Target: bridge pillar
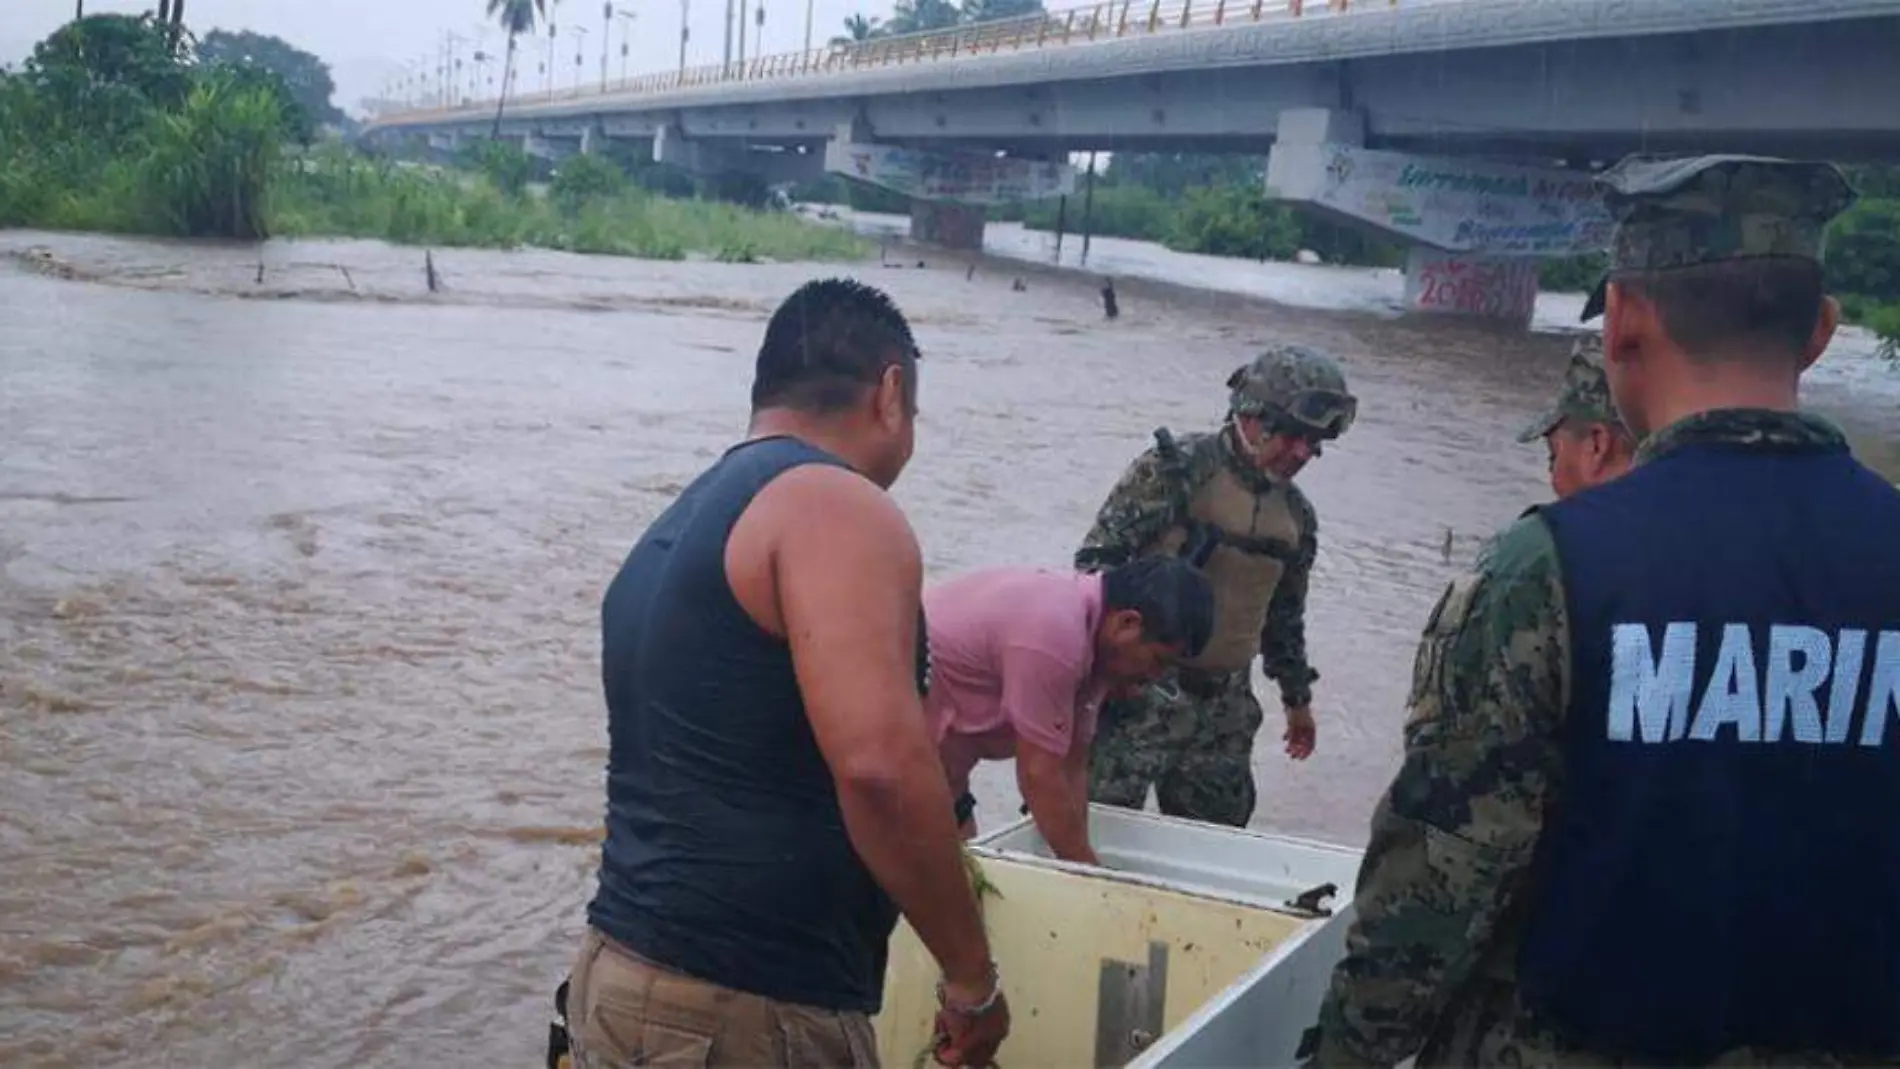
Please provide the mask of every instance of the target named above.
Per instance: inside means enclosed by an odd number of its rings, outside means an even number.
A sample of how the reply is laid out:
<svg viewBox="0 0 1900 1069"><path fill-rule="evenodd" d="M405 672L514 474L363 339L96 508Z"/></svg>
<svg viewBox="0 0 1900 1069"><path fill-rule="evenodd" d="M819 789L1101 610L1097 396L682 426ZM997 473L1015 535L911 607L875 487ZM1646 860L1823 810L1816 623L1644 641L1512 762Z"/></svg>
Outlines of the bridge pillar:
<svg viewBox="0 0 1900 1069"><path fill-rule="evenodd" d="M1404 308L1410 312L1479 318L1527 329L1532 321L1539 284L1540 265L1536 258L1447 252L1424 245L1411 246L1405 270Z"/></svg>
<svg viewBox="0 0 1900 1069"><path fill-rule="evenodd" d="M981 251L987 216L986 206L946 201L911 199L909 235L912 240L956 250Z"/></svg>
<svg viewBox="0 0 1900 1069"><path fill-rule="evenodd" d="M532 133L527 133L522 136L522 150L528 155L558 163L575 154L575 149L566 143Z"/></svg>
<svg viewBox="0 0 1900 1069"><path fill-rule="evenodd" d="M1422 156L1363 148L1364 123L1358 117L1321 108L1283 111L1267 171L1268 195L1306 204L1332 218L1404 240L1409 248L1404 296L1407 311L1483 318L1526 329L1533 318L1541 258L1579 255L1607 247L1611 223L1586 173L1562 169Z"/></svg>
<svg viewBox="0 0 1900 1069"><path fill-rule="evenodd" d="M602 133L598 127L591 125L584 128L580 139L579 150L580 155L592 155L598 152L604 137Z"/></svg>

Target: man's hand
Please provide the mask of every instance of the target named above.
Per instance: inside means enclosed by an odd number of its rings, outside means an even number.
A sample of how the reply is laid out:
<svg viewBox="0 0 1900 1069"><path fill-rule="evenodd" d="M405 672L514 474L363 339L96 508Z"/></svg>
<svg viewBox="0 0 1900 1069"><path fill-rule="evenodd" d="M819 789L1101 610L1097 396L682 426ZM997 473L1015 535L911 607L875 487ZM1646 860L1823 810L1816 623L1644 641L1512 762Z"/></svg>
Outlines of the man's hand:
<svg viewBox="0 0 1900 1069"><path fill-rule="evenodd" d="M934 1059L941 1065L956 1067L988 1067L993 1065L996 1052L1010 1031L1011 1019L1007 999L993 981L982 990L963 990L957 985L945 983L943 1004L936 1016Z"/></svg>
<svg viewBox="0 0 1900 1069"><path fill-rule="evenodd" d="M1316 739L1316 726L1309 706L1285 708L1287 726L1283 736L1286 754L1293 760L1302 761L1309 757L1314 750Z"/></svg>

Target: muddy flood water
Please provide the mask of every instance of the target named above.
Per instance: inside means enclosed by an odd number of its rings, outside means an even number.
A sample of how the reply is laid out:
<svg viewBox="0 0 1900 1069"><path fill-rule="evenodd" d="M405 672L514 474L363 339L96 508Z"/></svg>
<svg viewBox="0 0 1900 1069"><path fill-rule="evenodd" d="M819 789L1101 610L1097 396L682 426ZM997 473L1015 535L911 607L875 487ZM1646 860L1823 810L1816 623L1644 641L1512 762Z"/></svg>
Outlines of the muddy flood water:
<svg viewBox="0 0 1900 1069"><path fill-rule="evenodd" d="M606 741L597 666L597 599L628 547L675 492L743 431L751 356L775 302L814 273L846 269L889 289L911 316L926 354L918 455L898 488L935 575L1006 561L1064 567L1106 490L1156 426L1202 430L1223 414L1223 378L1267 339L1301 340L1339 353L1362 400L1360 424L1301 477L1323 520L1308 632L1318 670L1319 751L1302 766L1281 756L1274 700L1258 744L1259 825L1357 844L1394 763L1412 647L1432 598L1485 535L1545 494L1542 447L1514 444L1516 426L1555 389L1568 341L1394 321L1381 308L1399 283L1379 274L1188 258L1127 242L1097 241L1095 259L1120 273L1122 318L1105 322L1091 282L1010 262L905 252L906 269L651 263L539 253L436 252L448 290L426 294L419 251L356 243L276 245L257 250L0 233L0 1064L11 1066L539 1065L550 994L576 943L596 855ZM1808 403L1851 427L1860 454L1900 478L1899 379L1856 332L1839 339L1809 387ZM985 825L1013 816L1018 801L1009 772L992 769L980 786ZM1040 237L993 226L1003 256L1041 256ZM1551 295L1539 323L1575 322L1576 296ZM1133 276L1228 290L1229 296L1170 293ZM7 253L48 248L54 268Z"/></svg>

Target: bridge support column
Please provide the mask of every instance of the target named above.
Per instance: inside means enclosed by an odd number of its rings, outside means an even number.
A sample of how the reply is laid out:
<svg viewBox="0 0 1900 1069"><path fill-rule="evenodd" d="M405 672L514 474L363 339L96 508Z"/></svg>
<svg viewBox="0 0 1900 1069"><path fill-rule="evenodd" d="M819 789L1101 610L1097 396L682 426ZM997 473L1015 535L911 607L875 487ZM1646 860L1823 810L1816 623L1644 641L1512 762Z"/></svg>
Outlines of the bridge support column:
<svg viewBox="0 0 1900 1069"><path fill-rule="evenodd" d="M986 207L978 204L912 199L910 209L909 235L912 240L956 250L981 251L987 216Z"/></svg>
<svg viewBox="0 0 1900 1069"><path fill-rule="evenodd" d="M557 164L575 154L575 150L572 144L530 133L523 135L521 148L528 155L547 160Z"/></svg>
<svg viewBox="0 0 1900 1069"><path fill-rule="evenodd" d="M1478 318L1527 329L1532 321L1538 289L1540 265L1536 258L1449 252L1423 245L1414 245L1409 250L1405 272L1404 306L1408 312Z"/></svg>
<svg viewBox="0 0 1900 1069"><path fill-rule="evenodd" d="M584 155L593 155L597 153L605 139L599 128L591 125L583 129L579 145L579 154Z"/></svg>
<svg viewBox="0 0 1900 1069"><path fill-rule="evenodd" d="M1266 171L1268 195L1305 204L1329 217L1402 240L1409 249L1404 299L1407 311L1481 318L1527 329L1533 317L1541 258L1579 255L1607 247L1611 224L1587 174L1563 169L1422 156L1363 148L1363 120L1321 108L1284 111Z"/></svg>

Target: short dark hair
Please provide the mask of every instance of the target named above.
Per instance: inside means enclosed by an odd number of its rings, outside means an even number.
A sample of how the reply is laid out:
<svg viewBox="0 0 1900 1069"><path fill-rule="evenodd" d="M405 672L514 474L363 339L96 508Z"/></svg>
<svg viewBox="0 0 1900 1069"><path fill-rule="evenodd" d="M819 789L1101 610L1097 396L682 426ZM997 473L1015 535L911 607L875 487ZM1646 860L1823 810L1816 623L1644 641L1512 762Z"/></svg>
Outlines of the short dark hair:
<svg viewBox="0 0 1900 1069"><path fill-rule="evenodd" d="M1182 647L1186 657L1198 656L1211 638L1214 621L1214 592L1210 581L1201 570L1179 557L1150 555L1108 570L1103 577L1104 607L1108 612L1132 610L1140 614L1145 639Z"/></svg>
<svg viewBox="0 0 1900 1069"><path fill-rule="evenodd" d="M1822 264L1814 260L1796 256L1718 261L1662 271L1617 273L1614 282L1654 304L1665 332L1694 362L1702 363L1722 358L1727 353L1757 357L1799 357L1805 350L1821 314L1825 295Z"/></svg>
<svg viewBox="0 0 1900 1069"><path fill-rule="evenodd" d="M917 348L906 319L887 293L850 278L826 278L805 283L784 300L770 319L757 358L751 396L752 408L787 407L817 413L832 413L857 401L865 389L875 385L886 368L895 365L904 371L907 406L915 409Z"/></svg>

